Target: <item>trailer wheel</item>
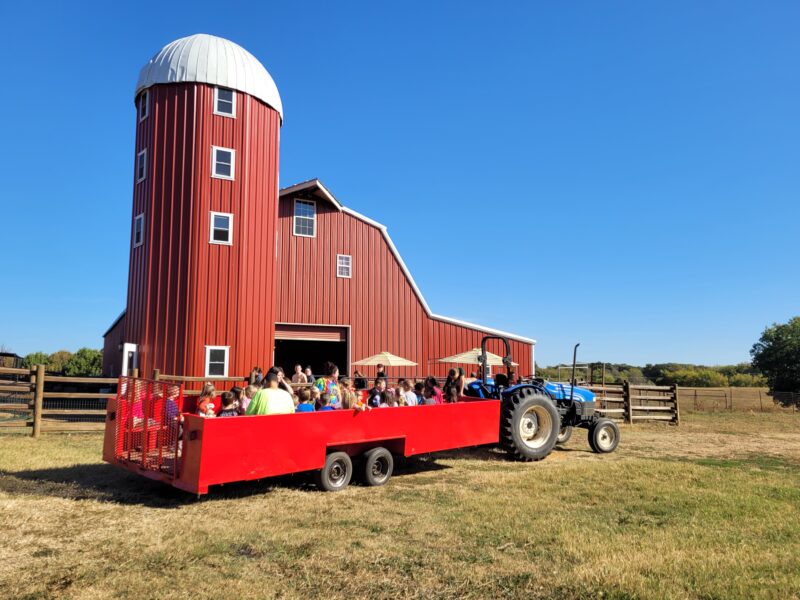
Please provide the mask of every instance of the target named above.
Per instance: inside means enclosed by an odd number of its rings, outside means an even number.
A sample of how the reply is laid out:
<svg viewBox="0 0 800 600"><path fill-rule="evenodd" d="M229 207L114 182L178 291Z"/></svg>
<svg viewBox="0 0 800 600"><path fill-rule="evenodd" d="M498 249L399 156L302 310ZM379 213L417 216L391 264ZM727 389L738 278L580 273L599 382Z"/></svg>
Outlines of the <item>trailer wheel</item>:
<svg viewBox="0 0 800 600"><path fill-rule="evenodd" d="M501 445L512 458L524 461L538 461L549 455L555 446L560 428L560 417L554 404L547 395L525 386L503 400L501 412L501 426L500 437Z"/></svg>
<svg viewBox="0 0 800 600"><path fill-rule="evenodd" d="M589 428L588 437L589 443L593 451L597 453L609 453L614 451L618 446L620 439L620 431L618 425L613 421L609 419L600 419Z"/></svg>
<svg viewBox="0 0 800 600"><path fill-rule="evenodd" d="M347 487L351 480L353 471L353 466L350 458L345 452L334 452L327 455L324 467L316 474L316 482L318 487L325 491L339 491Z"/></svg>
<svg viewBox="0 0 800 600"><path fill-rule="evenodd" d="M364 454L363 467L364 482L370 486L380 486L385 484L393 474L394 462L392 454L385 448L381 447L377 447L370 450Z"/></svg>
<svg viewBox="0 0 800 600"><path fill-rule="evenodd" d="M565 426L560 429L557 439L557 444L565 444L571 437L573 430L573 426Z"/></svg>

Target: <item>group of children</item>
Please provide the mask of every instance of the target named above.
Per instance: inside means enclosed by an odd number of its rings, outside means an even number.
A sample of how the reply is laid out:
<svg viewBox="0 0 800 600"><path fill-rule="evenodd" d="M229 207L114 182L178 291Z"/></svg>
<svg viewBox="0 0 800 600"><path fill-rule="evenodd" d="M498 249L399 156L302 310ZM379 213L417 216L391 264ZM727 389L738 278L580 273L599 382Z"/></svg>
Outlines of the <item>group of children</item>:
<svg viewBox="0 0 800 600"><path fill-rule="evenodd" d="M218 396L212 383L205 383L197 402L197 414L206 417L229 417L247 415L258 415L299 413L329 411L339 409L352 409L364 411L376 408L441 404L447 402L455 402L463 395L466 382L463 369L451 369L444 386L440 387L436 378L428 376L423 382L400 378L396 386L389 386L387 379L381 371L370 390L359 389L361 381L339 376L338 368L333 363L326 363L324 370L325 375L315 380L312 385L294 388L286 380L283 370L279 367L273 367L262 377L251 377L250 384L243 388L236 386Z"/></svg>

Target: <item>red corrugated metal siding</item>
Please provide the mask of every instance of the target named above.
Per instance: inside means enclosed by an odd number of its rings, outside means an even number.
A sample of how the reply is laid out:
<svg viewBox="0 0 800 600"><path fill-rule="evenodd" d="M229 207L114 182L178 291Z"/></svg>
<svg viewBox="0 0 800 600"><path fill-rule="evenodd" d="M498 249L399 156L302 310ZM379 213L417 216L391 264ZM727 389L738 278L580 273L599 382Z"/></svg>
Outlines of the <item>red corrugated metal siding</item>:
<svg viewBox="0 0 800 600"><path fill-rule="evenodd" d="M121 374L122 356L122 351L120 347L124 340L123 340L125 329L125 315L123 315L104 336L104 341L102 371L103 377L117 377Z"/></svg>
<svg viewBox="0 0 800 600"><path fill-rule="evenodd" d="M149 116L137 125L135 154L147 147L147 179L134 185L133 216L145 212L144 245L131 250L125 341L139 344L140 373L149 374L154 367L173 374L203 374L206 345L230 346L229 374L248 373L253 364L267 364L271 358L273 346L275 271L274 232L276 227L280 117L276 111L245 94L237 93L236 119L213 114L214 87L202 83L151 86ZM209 244L210 211L233 213L233 246ZM235 149L234 181L211 178L211 146Z"/></svg>
<svg viewBox="0 0 800 600"><path fill-rule="evenodd" d="M279 202L279 232L277 292L277 322L315 324L350 325L351 362L382 351L387 351L419 363L417 367L390 369L392 375L401 376L428 374L442 375L454 365L438 363L438 359L478 346L484 333L479 330L429 318L379 229L338 210L329 203L317 199L317 234L314 239L292 235L294 198L284 197ZM512 340L512 352L522 374L532 373L532 347L527 343ZM336 254L352 255L352 279L336 278ZM372 376L375 367L366 367L362 372ZM473 365L461 365L468 373L477 367ZM503 354L497 342L490 350Z"/></svg>

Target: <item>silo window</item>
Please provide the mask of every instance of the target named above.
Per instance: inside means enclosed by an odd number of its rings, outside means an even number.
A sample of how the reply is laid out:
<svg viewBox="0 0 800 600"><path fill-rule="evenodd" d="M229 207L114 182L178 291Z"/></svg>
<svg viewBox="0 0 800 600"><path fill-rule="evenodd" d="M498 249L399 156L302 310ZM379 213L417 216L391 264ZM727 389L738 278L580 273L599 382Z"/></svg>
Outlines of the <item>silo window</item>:
<svg viewBox="0 0 800 600"><path fill-rule="evenodd" d="M314 201L295 199L294 206L294 226L293 224L294 235L305 237L315 237L316 233L316 205Z"/></svg>
<svg viewBox="0 0 800 600"><path fill-rule="evenodd" d="M234 179L235 159L235 151L232 149L212 146L212 176L216 178L230 179Z"/></svg>
<svg viewBox="0 0 800 600"><path fill-rule="evenodd" d="M351 278L352 274L352 257L349 255L337 255L337 278Z"/></svg>
<svg viewBox="0 0 800 600"><path fill-rule="evenodd" d="M140 152L137 155L136 171L137 175L137 183L143 181L146 177L146 169L147 149L145 149Z"/></svg>
<svg viewBox="0 0 800 600"><path fill-rule="evenodd" d="M233 227L232 228L233 219L233 215L228 213L211 212L210 243L219 244L231 245L232 241Z"/></svg>
<svg viewBox="0 0 800 600"><path fill-rule="evenodd" d="M133 235L133 247L135 248L143 244L143 239L144 217L143 213L135 216L134 222Z"/></svg>
<svg viewBox="0 0 800 600"><path fill-rule="evenodd" d="M214 114L230 117L235 117L236 111L236 96L234 91L229 89L217 87L215 89L215 101Z"/></svg>
<svg viewBox="0 0 800 600"><path fill-rule="evenodd" d="M205 377L228 377L229 347L225 346L206 346L205 363Z"/></svg>
<svg viewBox="0 0 800 600"><path fill-rule="evenodd" d="M143 121L148 116L149 112L149 91L145 89L141 94L139 98L138 108L139 116L139 122Z"/></svg>

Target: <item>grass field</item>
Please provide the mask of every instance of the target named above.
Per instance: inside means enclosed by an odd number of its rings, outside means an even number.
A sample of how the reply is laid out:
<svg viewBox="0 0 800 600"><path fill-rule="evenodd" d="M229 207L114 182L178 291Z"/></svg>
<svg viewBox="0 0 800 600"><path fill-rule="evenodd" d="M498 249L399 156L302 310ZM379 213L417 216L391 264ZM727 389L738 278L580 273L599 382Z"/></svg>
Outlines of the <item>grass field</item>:
<svg viewBox="0 0 800 600"><path fill-rule="evenodd" d="M592 455L579 431L565 448L538 464L512 464L493 451L480 448L411 461L385 488L352 487L338 495L315 492L303 477L219 487L201 501L100 463L101 438L96 435L49 435L37 441L17 435L0 435L0 598L269 598L273 597L384 598L800 598L800 415L722 413L714 415L691 414L678 429L665 426L624 427L619 452L605 456Z"/></svg>

